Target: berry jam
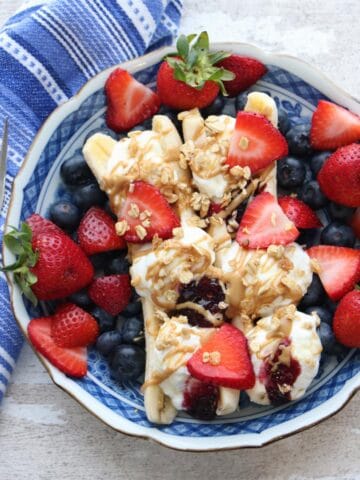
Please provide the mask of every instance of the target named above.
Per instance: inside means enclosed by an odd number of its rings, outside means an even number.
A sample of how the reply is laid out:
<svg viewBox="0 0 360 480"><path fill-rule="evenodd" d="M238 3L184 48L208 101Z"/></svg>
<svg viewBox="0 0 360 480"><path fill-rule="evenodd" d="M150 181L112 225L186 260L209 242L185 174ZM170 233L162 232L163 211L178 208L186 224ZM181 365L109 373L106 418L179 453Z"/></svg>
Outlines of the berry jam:
<svg viewBox="0 0 360 480"><path fill-rule="evenodd" d="M284 404L291 401L290 388L295 382L301 371L300 363L291 356L289 364L283 363L279 360L284 348L288 347L291 343L289 339L287 339L280 344L274 355L269 358L265 361L260 374L260 379L264 384L271 404L277 406Z"/></svg>
<svg viewBox="0 0 360 480"><path fill-rule="evenodd" d="M188 302L192 302L201 306L213 314L221 314L226 321L225 314L225 308L219 308L219 302L225 302L225 294L220 284L217 279L206 277L201 278L198 282L193 281L188 284L182 284L180 288L179 295L177 302L177 305ZM202 314L190 308L179 308L170 312L170 315L183 315L187 316L190 325L204 328L208 328L213 326L211 322L206 319Z"/></svg>
<svg viewBox="0 0 360 480"><path fill-rule="evenodd" d="M190 376L186 384L183 403L183 409L190 415L195 418L202 420L211 420L215 418L219 397L219 388L214 385L202 382Z"/></svg>

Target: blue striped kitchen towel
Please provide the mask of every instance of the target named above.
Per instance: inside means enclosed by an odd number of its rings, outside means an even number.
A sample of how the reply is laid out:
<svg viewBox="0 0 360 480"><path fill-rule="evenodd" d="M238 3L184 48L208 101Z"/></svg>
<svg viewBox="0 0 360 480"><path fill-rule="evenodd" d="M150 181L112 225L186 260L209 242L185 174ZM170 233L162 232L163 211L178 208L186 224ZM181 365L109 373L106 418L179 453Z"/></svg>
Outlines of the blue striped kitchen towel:
<svg viewBox="0 0 360 480"><path fill-rule="evenodd" d="M5 24L0 33L0 128L8 116L9 128L8 168L6 175L6 195L0 219L0 242L2 236L12 182L38 129L53 109L74 95L85 82L100 71L110 66L138 56L149 50L171 43L177 32L182 10L182 0L30 0ZM22 336L17 327L9 303L8 290L4 274L0 275L0 402L3 395L23 342Z"/></svg>

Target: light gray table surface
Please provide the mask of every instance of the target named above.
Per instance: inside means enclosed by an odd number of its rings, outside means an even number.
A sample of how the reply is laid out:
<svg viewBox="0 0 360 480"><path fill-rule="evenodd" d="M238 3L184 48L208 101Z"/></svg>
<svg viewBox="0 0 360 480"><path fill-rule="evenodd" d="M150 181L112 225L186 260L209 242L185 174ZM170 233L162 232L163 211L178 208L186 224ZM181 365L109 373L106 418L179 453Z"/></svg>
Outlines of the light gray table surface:
<svg viewBox="0 0 360 480"><path fill-rule="evenodd" d="M356 395L341 412L321 424L303 432L260 449L252 449L200 454L176 452L147 441L136 439L117 433L97 420L51 382L43 367L27 345L25 346L0 411L0 480L41 480L94 479L111 480L156 478L177 480L184 479L216 480L248 479L278 479L301 480L309 479L338 480L360 479L360 394ZM213 41L232 40L249 42L274 51L286 51L306 60L318 67L334 81L354 96L360 97L360 50L360 0L184 0L184 14L181 29L184 33L196 32L207 28ZM0 0L0 24L21 4L21 0Z"/></svg>

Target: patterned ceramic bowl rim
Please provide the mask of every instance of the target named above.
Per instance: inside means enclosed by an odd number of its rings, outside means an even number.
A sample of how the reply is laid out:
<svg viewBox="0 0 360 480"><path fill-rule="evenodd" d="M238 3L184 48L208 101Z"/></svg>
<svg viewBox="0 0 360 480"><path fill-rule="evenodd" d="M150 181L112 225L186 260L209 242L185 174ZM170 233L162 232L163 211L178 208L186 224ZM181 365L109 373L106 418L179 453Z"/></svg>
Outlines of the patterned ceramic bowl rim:
<svg viewBox="0 0 360 480"><path fill-rule="evenodd" d="M333 415L345 405L360 387L360 373L347 381L340 391L319 406L291 420L281 423L258 434L244 434L210 437L185 437L167 434L155 429L150 429L136 424L118 415L107 408L38 354L54 383L64 390L90 412L114 429L126 434L154 440L161 444L175 449L193 451L206 451L248 447L259 447L299 431L306 429ZM54 110L38 132L14 183L6 225L18 225L20 219L24 188L29 180L40 156L49 139L60 123L91 95L103 87L108 76L115 66L103 71L86 83L74 97ZM304 61L286 54L266 52L251 44L230 42L214 44L214 49L230 50L236 53L255 57L264 63L280 67L299 77L332 100L360 114L360 102L337 86L320 71ZM15 317L25 336L29 317L19 290L8 275L8 281L12 306ZM135 73L159 62L165 54L171 51L171 47L165 47L133 60L122 64L123 68ZM9 251L3 248L4 264L10 263L13 259Z"/></svg>

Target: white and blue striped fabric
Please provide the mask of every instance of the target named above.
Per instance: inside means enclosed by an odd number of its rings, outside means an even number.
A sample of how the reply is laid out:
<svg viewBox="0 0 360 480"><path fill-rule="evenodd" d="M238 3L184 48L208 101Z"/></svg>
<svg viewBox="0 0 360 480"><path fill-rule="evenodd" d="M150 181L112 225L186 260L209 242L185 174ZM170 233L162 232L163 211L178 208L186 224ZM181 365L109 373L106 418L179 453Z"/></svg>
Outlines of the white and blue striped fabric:
<svg viewBox="0 0 360 480"><path fill-rule="evenodd" d="M4 25L0 33L0 131L6 116L9 120L8 168L6 175L6 193L0 219L0 240L2 235L13 180L38 129L54 108L74 95L87 80L105 68L141 55L145 52L172 42L178 28L182 9L182 0L30 0ZM0 402L3 396L9 379L24 340L12 315L5 276L1 272L0 281Z"/></svg>

